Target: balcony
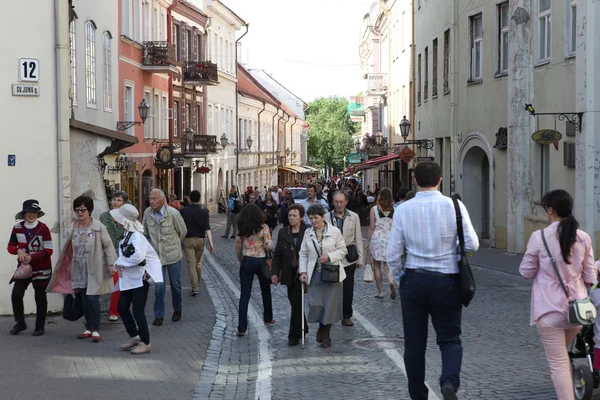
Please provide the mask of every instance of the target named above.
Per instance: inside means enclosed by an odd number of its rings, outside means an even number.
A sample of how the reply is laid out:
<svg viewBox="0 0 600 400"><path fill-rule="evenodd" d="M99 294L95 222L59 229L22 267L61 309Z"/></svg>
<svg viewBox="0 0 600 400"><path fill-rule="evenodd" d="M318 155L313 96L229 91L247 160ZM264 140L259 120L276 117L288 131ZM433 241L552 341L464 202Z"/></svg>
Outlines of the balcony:
<svg viewBox="0 0 600 400"><path fill-rule="evenodd" d="M189 61L184 64L183 78L184 84L205 85L219 85L217 64L207 61Z"/></svg>
<svg viewBox="0 0 600 400"><path fill-rule="evenodd" d="M189 156L201 156L213 153L217 153L217 136L211 135L195 134L188 138L184 137L182 141L182 154Z"/></svg>
<svg viewBox="0 0 600 400"><path fill-rule="evenodd" d="M142 70L157 73L177 73L178 71L175 65L176 61L175 45L169 44L165 41L148 41L143 43L144 45L144 53L142 65Z"/></svg>
<svg viewBox="0 0 600 400"><path fill-rule="evenodd" d="M367 93L370 95L379 95L387 92L388 84L388 77L387 73L371 73L366 75L367 85Z"/></svg>

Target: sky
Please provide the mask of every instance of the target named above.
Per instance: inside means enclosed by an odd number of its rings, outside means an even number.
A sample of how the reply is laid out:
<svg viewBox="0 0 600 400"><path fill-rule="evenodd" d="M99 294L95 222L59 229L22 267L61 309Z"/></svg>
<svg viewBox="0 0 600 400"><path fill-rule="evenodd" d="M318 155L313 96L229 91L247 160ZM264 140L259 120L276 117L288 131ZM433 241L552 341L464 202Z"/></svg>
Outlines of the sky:
<svg viewBox="0 0 600 400"><path fill-rule="evenodd" d="M357 0L221 0L225 4L249 24L249 32L242 40L242 61L250 68L263 69L288 89L307 103L319 97L338 96L348 97L355 95L364 89L364 81L361 77L359 55L359 43L362 20L373 1ZM244 27L239 34L244 33Z"/></svg>

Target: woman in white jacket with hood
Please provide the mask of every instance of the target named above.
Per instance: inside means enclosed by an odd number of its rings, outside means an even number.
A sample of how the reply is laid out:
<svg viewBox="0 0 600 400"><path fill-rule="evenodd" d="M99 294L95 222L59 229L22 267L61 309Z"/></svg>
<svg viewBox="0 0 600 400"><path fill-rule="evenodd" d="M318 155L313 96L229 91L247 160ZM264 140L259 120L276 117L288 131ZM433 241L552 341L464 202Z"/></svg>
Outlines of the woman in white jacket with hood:
<svg viewBox="0 0 600 400"><path fill-rule="evenodd" d="M306 230L299 254L299 265L300 281L309 285L309 289L307 293L309 308L307 323L319 323L316 339L324 348L331 347L330 331L332 324L343 319L343 285L341 284L346 277L342 262L347 253L345 241L342 234L338 228L326 222L324 217L325 209L319 203L308 207L307 214L313 227ZM323 282L324 265L338 266L339 274L338 283Z"/></svg>
<svg viewBox="0 0 600 400"><path fill-rule="evenodd" d="M118 287L114 289L122 291L118 304L118 310L126 330L130 337L121 347L124 351L129 351L133 354L143 354L151 351L148 323L145 314L145 309L150 285L159 282L163 282L163 276L159 257L145 236L143 225L138 221L139 211L132 205L126 204L119 208L111 210L110 214L117 224L122 225L125 231L124 236L119 245L119 256L114 265L115 270L119 275Z"/></svg>

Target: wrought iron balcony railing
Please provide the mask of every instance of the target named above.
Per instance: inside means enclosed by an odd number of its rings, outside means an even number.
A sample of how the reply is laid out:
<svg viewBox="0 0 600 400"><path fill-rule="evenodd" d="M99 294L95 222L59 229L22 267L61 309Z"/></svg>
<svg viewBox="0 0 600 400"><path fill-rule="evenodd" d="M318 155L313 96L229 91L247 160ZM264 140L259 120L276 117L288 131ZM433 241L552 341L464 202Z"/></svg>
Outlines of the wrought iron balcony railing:
<svg viewBox="0 0 600 400"><path fill-rule="evenodd" d="M383 92L387 91L388 85L388 77L387 73L368 73L367 76L367 90L370 92Z"/></svg>
<svg viewBox="0 0 600 400"><path fill-rule="evenodd" d="M148 41L143 43L144 45L144 55L142 63L145 69L158 70L162 70L164 69L170 71L175 70L176 54L174 45L169 44L165 41Z"/></svg>
<svg viewBox="0 0 600 400"><path fill-rule="evenodd" d="M183 79L185 83L194 83L201 84L216 85L219 83L218 76L218 71L217 64L209 61L189 61L184 64Z"/></svg>

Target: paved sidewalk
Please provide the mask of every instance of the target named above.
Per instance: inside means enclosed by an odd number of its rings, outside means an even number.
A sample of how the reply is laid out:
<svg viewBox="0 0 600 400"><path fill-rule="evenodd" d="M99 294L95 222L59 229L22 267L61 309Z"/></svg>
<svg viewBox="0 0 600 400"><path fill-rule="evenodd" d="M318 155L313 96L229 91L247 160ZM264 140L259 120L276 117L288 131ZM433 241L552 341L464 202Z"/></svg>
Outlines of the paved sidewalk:
<svg viewBox="0 0 600 400"><path fill-rule="evenodd" d="M48 317L45 336L31 337L34 321L33 317L27 317L28 330L16 336L9 336L8 332L15 322L9 317L0 317L0 352L2 359L0 366L0 385L2 389L0 396L2 400L44 399L55 400L157 399L191 399L198 384L211 337L215 319L213 304L203 283L198 297L191 298L187 269L182 268L183 296L183 318L176 324L169 319L172 314L171 298L168 283L166 297L166 317L163 327L150 326L152 353L136 356L120 350L119 346L128 337L121 322L110 323L107 316L103 316L101 331L103 342L96 344L88 340L80 340L76 336L83 331L82 320L75 322L64 321L61 316ZM153 292L151 288L146 311L149 324L153 321ZM25 296L34 296L30 287ZM12 290L12 286L6 286L4 290Z"/></svg>

